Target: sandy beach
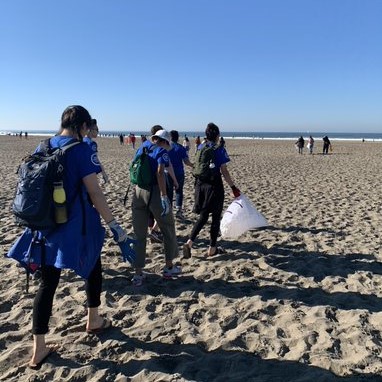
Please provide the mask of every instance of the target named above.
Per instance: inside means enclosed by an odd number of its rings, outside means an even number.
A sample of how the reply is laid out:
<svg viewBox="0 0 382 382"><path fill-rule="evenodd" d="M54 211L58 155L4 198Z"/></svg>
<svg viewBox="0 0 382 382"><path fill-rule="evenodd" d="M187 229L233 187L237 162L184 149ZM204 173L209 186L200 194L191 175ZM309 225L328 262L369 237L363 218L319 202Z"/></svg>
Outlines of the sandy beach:
<svg viewBox="0 0 382 382"><path fill-rule="evenodd" d="M197 240L191 259L181 259L181 246L187 239L195 219L193 212L193 177L187 168L184 209L187 222L176 225L183 275L177 280L162 280L161 269L164 263L162 245L148 244L147 281L141 288L134 288L130 282L132 270L128 263L124 263L111 237L107 236L102 253L104 273L101 313L112 320L113 328L97 337L85 333L85 297L83 281L70 270L64 271L57 291L47 341L61 346L37 372L26 367L32 352L31 322L33 298L38 286L38 280L32 280L29 294L25 294L25 272L16 262L4 257L11 245L22 231L14 223L10 208L16 181L16 169L22 157L34 150L41 137L18 138L0 135L1 212L0 241L1 258L0 299L0 381L114 381L118 382L179 381L292 381L296 382L325 381L382 381L382 253L381 248L382 142L366 142L334 141L331 155L322 156L322 142L317 141L313 155L298 155L292 141L248 140L225 140L230 159L229 168L237 186L267 218L270 227L249 231L237 240L220 240L227 253L210 258L205 257L209 230L204 229ZM119 144L118 138L97 138L99 155L111 181L103 187L118 221L132 234L130 199L126 208L122 203L128 184L128 165L133 155L133 147ZM226 184L226 208L233 199Z"/></svg>

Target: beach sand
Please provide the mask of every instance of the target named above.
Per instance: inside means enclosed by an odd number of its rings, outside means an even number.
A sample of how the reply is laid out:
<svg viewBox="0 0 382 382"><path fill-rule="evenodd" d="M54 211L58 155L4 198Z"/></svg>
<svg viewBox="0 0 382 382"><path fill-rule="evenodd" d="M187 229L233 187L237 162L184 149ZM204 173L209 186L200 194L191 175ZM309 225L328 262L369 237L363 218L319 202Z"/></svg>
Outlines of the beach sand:
<svg viewBox="0 0 382 382"><path fill-rule="evenodd" d="M21 231L15 224L9 208L15 188L17 166L23 156L34 149L40 137L19 138L0 136L0 170L2 182L0 196L1 219L0 238L1 247L0 310L0 377L2 381L201 381L382 381L382 263L381 241L382 143L333 141L333 152L327 156L321 155L322 143L316 142L315 155L297 155L293 141L244 140L227 140L227 148L231 158L229 168L237 186L269 221L269 227L248 232L237 240L220 240L227 253L211 258L205 258L209 228L203 230L196 241L192 259L179 259L185 273L178 280L164 281L160 276L164 261L161 244L148 244L147 269L149 273L146 284L139 289L131 286L132 267L123 262L110 236L106 239L102 254L104 273L101 313L111 319L114 327L98 337L85 334L85 297L83 280L70 271L64 271L57 291L47 341L61 346L37 372L26 368L32 349L31 322L33 299L39 281L32 281L29 295L25 294L25 272L4 256ZM128 164L133 154L132 146L120 146L117 138L98 138L100 158L110 177L110 183L103 187L117 219L131 233L131 207L124 207L122 201L128 185ZM193 179L187 168L184 210L189 222L176 225L180 252L196 218L193 212ZM226 185L226 207L233 200Z"/></svg>

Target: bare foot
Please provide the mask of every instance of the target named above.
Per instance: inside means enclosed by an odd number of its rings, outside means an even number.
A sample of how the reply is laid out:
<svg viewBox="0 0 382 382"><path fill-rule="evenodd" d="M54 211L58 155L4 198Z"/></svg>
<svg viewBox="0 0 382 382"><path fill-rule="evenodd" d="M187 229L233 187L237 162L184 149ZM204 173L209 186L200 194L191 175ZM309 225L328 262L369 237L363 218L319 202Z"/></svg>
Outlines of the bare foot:
<svg viewBox="0 0 382 382"><path fill-rule="evenodd" d="M105 324L105 320L102 316L98 316L95 318L90 322L88 320L86 327L86 331L90 331L104 326Z"/></svg>
<svg viewBox="0 0 382 382"><path fill-rule="evenodd" d="M226 253L224 249L225 248L219 247L209 247L207 254L208 257L213 256L219 254L224 254Z"/></svg>
<svg viewBox="0 0 382 382"><path fill-rule="evenodd" d="M102 324L101 324L96 327L90 329L88 328L87 327L86 332L89 334L100 334L109 329L113 326L112 325L111 321L105 318L103 318Z"/></svg>
<svg viewBox="0 0 382 382"><path fill-rule="evenodd" d="M42 365L49 356L56 351L59 347L58 345L46 345L46 346L40 349L35 350L35 351L28 365L29 367L30 368L36 370L40 369Z"/></svg>

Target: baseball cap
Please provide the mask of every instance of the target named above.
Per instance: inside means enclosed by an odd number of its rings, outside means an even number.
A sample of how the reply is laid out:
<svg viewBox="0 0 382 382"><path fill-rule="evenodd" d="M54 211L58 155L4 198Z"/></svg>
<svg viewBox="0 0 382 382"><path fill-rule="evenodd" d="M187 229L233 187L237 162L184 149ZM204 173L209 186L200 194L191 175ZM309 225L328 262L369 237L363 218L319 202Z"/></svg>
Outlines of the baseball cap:
<svg viewBox="0 0 382 382"><path fill-rule="evenodd" d="M154 138L156 137L163 140L168 141L166 142L170 143L171 139L170 133L168 131L164 130L159 130L150 138Z"/></svg>

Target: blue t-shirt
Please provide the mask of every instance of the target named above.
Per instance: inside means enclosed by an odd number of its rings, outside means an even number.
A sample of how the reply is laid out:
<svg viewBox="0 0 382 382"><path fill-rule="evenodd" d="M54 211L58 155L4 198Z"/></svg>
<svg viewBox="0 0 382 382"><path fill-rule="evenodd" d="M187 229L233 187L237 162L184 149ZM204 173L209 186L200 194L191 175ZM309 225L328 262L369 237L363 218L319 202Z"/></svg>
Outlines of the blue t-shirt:
<svg viewBox="0 0 382 382"><path fill-rule="evenodd" d="M147 148L150 161L151 168L153 177L153 184L157 184L157 179L156 174L158 169L158 165L162 164L166 167L169 167L170 163L168 152L164 149L158 146L147 140L137 149L135 156L136 157L142 153L144 148Z"/></svg>
<svg viewBox="0 0 382 382"><path fill-rule="evenodd" d="M230 160L229 156L224 146L219 146L215 151L215 155L214 162L216 171L220 170L221 165L228 163ZM213 145L210 141L205 144L200 144L197 149L200 150L204 147L204 145L212 146Z"/></svg>
<svg viewBox="0 0 382 382"><path fill-rule="evenodd" d="M45 237L45 261L47 265L52 265L58 268L71 268L81 277L88 278L96 263L101 253L105 232L101 224L99 213L85 197L85 189L82 180L86 176L97 172L100 167L96 155L87 144L82 142L72 147L65 152L64 161L65 170L64 175L64 184L68 209L68 219L67 223L57 226L54 230L43 233ZM28 261L26 257L30 249L35 264L41 264L41 246L31 246L33 232L27 228L10 249L8 257L15 259L26 267ZM56 136L50 139L51 147L56 148L75 141L72 137Z"/></svg>
<svg viewBox="0 0 382 382"><path fill-rule="evenodd" d="M98 146L96 142L89 137L88 138L87 136L83 138L83 142L84 142L89 145L89 146L94 154L95 153L97 158L95 159L99 162L97 163L100 163L98 157ZM101 172L101 166L100 166L98 171L97 174Z"/></svg>
<svg viewBox="0 0 382 382"><path fill-rule="evenodd" d="M88 175L95 173L99 173L101 170L97 154L96 152L92 151L89 145L83 142L70 148L65 154L64 186L68 203L72 202L79 191L79 190L82 185L82 179ZM50 145L54 148L61 147L67 144L71 141L73 141L73 137L61 136L55 136L50 139Z"/></svg>
<svg viewBox="0 0 382 382"><path fill-rule="evenodd" d="M184 175L184 168L183 161L188 158L188 154L186 150L183 146L178 143L171 142L171 149L168 153L170 158L171 163L173 167L176 177Z"/></svg>
<svg viewBox="0 0 382 382"><path fill-rule="evenodd" d="M90 147L92 150L92 151L96 152L98 151L98 147L96 142L91 139L91 138L86 136L86 137L83 138L83 142L87 143Z"/></svg>

